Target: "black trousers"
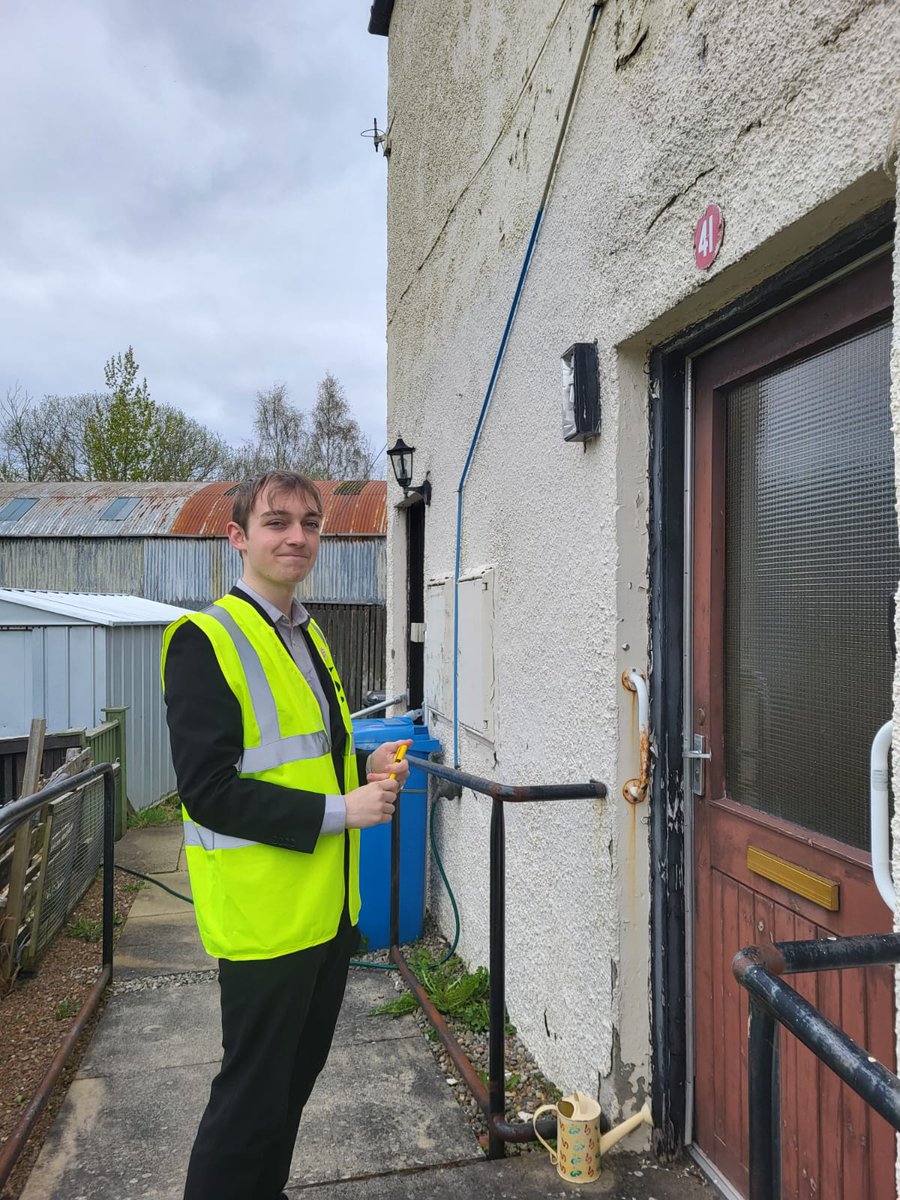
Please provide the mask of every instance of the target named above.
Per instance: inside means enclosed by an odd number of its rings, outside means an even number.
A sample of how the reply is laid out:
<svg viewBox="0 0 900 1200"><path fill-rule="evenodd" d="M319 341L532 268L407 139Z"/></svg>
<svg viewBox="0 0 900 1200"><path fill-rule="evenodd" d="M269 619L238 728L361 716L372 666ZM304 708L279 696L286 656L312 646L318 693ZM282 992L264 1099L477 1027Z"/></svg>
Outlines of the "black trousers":
<svg viewBox="0 0 900 1200"><path fill-rule="evenodd" d="M344 994L350 959L359 938L345 910L337 935L328 943L274 959L246 961L219 960L223 1056L220 1073L215 1077L190 1158L183 1200L277 1200L287 1180L302 1112L328 1054Z"/></svg>

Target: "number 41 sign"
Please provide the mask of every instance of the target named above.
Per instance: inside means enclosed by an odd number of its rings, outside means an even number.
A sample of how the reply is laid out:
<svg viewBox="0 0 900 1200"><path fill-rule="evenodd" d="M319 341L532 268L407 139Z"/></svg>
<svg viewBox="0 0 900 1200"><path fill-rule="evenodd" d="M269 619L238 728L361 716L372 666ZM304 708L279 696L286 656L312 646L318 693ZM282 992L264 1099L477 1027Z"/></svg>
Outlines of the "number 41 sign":
<svg viewBox="0 0 900 1200"><path fill-rule="evenodd" d="M707 208L694 229L694 242L695 262L698 269L707 270L717 258L722 243L724 228L724 219L718 204L711 203Z"/></svg>

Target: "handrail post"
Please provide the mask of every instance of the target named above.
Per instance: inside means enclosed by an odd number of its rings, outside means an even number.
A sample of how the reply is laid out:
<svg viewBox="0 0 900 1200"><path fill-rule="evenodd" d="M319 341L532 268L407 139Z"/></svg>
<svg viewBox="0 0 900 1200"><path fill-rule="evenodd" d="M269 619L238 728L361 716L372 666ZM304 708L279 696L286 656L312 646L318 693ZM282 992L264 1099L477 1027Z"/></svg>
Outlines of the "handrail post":
<svg viewBox="0 0 900 1200"><path fill-rule="evenodd" d="M490 940L489 1045L489 1159L505 1158L505 1141L494 1131L493 1118L505 1119L505 832L504 801L495 797L492 801L490 837L490 909L489 918Z"/></svg>
<svg viewBox="0 0 900 1200"><path fill-rule="evenodd" d="M749 1177L749 1200L781 1200L780 1105L780 1084L778 1066L778 1034L775 1019L751 997L750 1004L748 1063Z"/></svg>
<svg viewBox="0 0 900 1200"><path fill-rule="evenodd" d="M104 967L108 966L112 977L113 950L114 880L114 848L116 829L116 782L114 769L109 765L103 775L104 808L103 843L103 901L102 924L102 962Z"/></svg>
<svg viewBox="0 0 900 1200"><path fill-rule="evenodd" d="M401 811L401 796L397 795L394 813L391 820L390 847L390 890L389 933L390 947L394 948L400 945L399 924L400 898L400 833Z"/></svg>

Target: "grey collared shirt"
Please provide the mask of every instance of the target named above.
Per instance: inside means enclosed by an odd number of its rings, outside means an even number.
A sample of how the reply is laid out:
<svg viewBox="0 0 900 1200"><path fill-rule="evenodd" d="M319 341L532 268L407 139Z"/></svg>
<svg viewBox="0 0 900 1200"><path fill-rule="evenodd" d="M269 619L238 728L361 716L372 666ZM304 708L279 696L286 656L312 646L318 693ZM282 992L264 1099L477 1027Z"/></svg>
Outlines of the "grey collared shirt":
<svg viewBox="0 0 900 1200"><path fill-rule="evenodd" d="M252 598L269 616L297 666L317 700L322 714L325 731L330 743L330 708L314 665L303 630L310 618L307 610L295 597L292 601L291 612L288 616L241 580L235 586ZM343 796L326 794L324 815L320 834L341 834L345 830L346 808Z"/></svg>

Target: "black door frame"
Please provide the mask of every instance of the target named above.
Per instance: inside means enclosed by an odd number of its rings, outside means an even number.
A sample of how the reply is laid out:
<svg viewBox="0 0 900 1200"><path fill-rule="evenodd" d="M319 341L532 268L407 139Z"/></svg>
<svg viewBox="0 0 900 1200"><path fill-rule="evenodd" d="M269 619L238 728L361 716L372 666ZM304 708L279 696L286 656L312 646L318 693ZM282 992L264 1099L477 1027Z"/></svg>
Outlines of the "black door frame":
<svg viewBox="0 0 900 1200"><path fill-rule="evenodd" d="M407 585L407 628L406 632L407 666L407 708L420 709L424 702L424 640L413 640L413 625L423 626L425 618L424 567L425 503L421 500L406 507Z"/></svg>
<svg viewBox="0 0 900 1200"><path fill-rule="evenodd" d="M674 1158L683 1150L687 1119L687 1009L689 984L686 969L685 853L682 682L684 642L683 582L685 551L684 481L685 459L684 391L687 357L712 341L756 319L894 240L894 205L888 203L699 324L691 327L651 353L649 389L650 452L649 579L650 583L650 717L657 748L651 787L650 830L651 872L651 1038L654 1149L661 1158Z"/></svg>

